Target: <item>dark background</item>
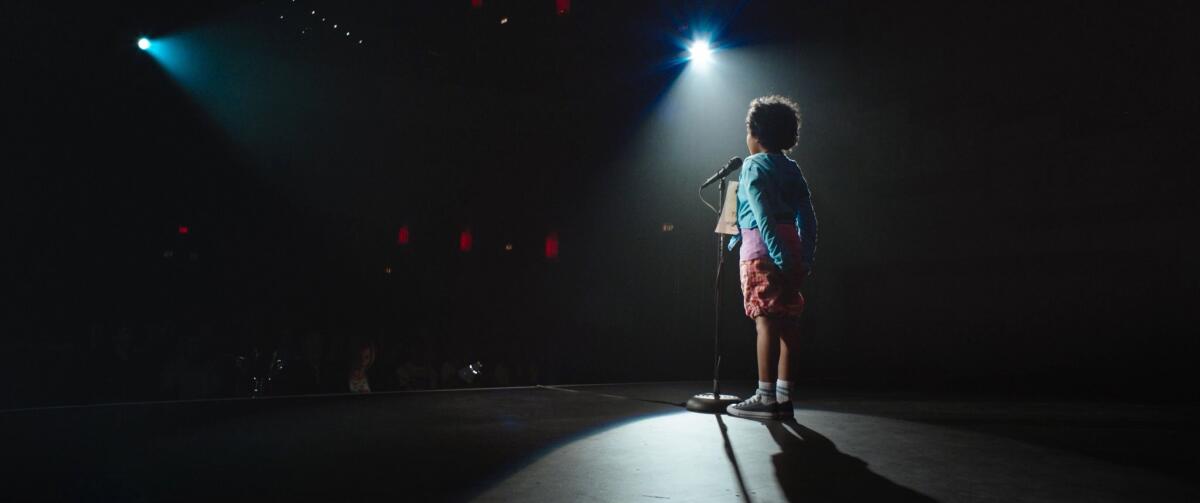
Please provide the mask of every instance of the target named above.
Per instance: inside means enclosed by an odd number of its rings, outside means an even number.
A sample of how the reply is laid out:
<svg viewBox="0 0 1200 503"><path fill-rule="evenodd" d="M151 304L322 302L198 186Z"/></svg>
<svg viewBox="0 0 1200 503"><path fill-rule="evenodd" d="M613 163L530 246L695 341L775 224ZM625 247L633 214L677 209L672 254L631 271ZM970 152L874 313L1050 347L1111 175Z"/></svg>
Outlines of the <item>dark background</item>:
<svg viewBox="0 0 1200 503"><path fill-rule="evenodd" d="M572 2L568 14L556 14L554 1L354 2L137 2L81 7L22 1L8 6L3 252L4 316L0 331L0 404L7 406L244 395L228 360L280 348L300 355L304 334L321 333L320 358L337 363L361 343L377 347L373 389L400 389L389 370L409 360L447 369L485 361L485 385L703 379L711 372L713 217L694 189L730 156L745 155L740 129L747 99L707 96L723 134L671 117L669 88L684 73L679 42L703 28L729 47L723 61L755 61L736 81L740 93L785 93L801 103L805 126L794 154L812 186L821 233L815 272L806 289L804 379L868 386L1181 399L1196 398L1186 381L1194 362L1196 111L1195 8L1184 2L1155 2L1119 7L1060 2L1029 4L842 2ZM741 315L734 260L729 260L725 298L725 377L753 378L753 325ZM133 46L141 34L179 39L191 72L180 73ZM309 8L338 17L355 35L347 38L304 16ZM203 386L180 385L183 367L229 376ZM469 227L475 240L471 252L458 251L459 232ZM557 260L542 253L549 232L561 241ZM409 245L395 242L401 225L412 232ZM124 343L135 356L111 356ZM297 391L345 391L334 385Z"/></svg>

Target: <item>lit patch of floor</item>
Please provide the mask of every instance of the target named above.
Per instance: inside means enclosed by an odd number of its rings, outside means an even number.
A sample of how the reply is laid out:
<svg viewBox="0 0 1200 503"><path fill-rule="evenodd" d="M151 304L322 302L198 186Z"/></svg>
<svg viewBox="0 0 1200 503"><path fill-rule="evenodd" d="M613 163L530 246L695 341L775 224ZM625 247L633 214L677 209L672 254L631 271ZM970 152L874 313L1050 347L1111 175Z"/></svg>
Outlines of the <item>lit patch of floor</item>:
<svg viewBox="0 0 1200 503"><path fill-rule="evenodd" d="M652 417L596 433L553 450L480 495L476 501L955 501L1195 501L1197 491L1158 474L1006 438L939 426L877 417L822 411L798 411L795 422L763 422L682 412ZM729 450L720 425L726 425Z"/></svg>

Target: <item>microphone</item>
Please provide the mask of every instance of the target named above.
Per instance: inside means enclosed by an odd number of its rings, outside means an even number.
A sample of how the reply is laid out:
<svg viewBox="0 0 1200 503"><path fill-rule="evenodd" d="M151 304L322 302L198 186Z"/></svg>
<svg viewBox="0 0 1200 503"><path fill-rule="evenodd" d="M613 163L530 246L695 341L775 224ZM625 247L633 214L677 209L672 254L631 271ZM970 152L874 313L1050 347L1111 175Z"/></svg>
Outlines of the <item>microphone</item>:
<svg viewBox="0 0 1200 503"><path fill-rule="evenodd" d="M718 180L723 178L741 167L743 160L739 157L732 157L723 168L705 181L700 188L702 189L714 183Z"/></svg>

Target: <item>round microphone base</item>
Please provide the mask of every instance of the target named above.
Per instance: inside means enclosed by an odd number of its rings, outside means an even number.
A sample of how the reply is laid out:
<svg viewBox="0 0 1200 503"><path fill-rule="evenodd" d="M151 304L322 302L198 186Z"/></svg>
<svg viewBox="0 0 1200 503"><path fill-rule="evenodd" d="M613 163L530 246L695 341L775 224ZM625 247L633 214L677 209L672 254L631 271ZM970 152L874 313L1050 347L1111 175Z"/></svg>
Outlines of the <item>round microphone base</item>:
<svg viewBox="0 0 1200 503"><path fill-rule="evenodd" d="M740 402L740 398L734 395L720 394L719 398L714 398L713 393L703 393L692 396L687 402L686 407L688 411L703 413L725 413L728 406Z"/></svg>

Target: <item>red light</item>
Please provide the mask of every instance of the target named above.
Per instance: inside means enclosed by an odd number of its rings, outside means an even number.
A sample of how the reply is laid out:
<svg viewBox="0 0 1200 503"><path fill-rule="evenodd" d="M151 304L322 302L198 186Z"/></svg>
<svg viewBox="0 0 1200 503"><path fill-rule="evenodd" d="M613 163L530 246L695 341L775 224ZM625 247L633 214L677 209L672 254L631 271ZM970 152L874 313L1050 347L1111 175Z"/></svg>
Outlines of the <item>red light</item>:
<svg viewBox="0 0 1200 503"><path fill-rule="evenodd" d="M471 0L471 6L474 8L481 8L483 4L483 0Z"/></svg>
<svg viewBox="0 0 1200 503"><path fill-rule="evenodd" d="M570 12L570 0L556 0L556 10L559 15L564 15Z"/></svg>
<svg viewBox="0 0 1200 503"><path fill-rule="evenodd" d="M559 240L556 232L550 232L547 236L545 242L545 255L547 259L555 259L558 257L559 249Z"/></svg>
<svg viewBox="0 0 1200 503"><path fill-rule="evenodd" d="M470 229L464 229L460 234L459 245L460 251L464 252L468 252L472 249L473 239Z"/></svg>
<svg viewBox="0 0 1200 503"><path fill-rule="evenodd" d="M400 227L397 234L397 245L406 245L409 243L410 235L409 229L407 225Z"/></svg>
<svg viewBox="0 0 1200 503"><path fill-rule="evenodd" d="M189 232L189 228L186 226L182 225L178 227L178 233L181 235L187 235Z"/></svg>

